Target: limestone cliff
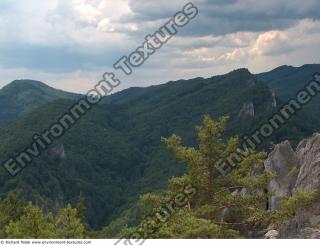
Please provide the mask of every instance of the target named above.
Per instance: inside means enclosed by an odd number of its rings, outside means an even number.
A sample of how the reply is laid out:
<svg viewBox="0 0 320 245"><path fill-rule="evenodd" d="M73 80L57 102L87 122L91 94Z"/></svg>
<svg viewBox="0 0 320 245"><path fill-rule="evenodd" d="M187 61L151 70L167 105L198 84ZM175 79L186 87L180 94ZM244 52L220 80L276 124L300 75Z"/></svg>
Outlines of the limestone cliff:
<svg viewBox="0 0 320 245"><path fill-rule="evenodd" d="M294 190L307 191L316 190L320 190L320 134L314 134L311 138L301 141L295 152L288 141L275 146L274 150L269 154L268 158L265 162L265 168L276 173L277 177L269 183L269 188L274 194L269 201L269 209L274 210L278 209L281 201L284 197L292 195ZM320 238L320 200L315 200L313 204L300 211L293 220L283 227L279 234L280 237L287 238Z"/></svg>

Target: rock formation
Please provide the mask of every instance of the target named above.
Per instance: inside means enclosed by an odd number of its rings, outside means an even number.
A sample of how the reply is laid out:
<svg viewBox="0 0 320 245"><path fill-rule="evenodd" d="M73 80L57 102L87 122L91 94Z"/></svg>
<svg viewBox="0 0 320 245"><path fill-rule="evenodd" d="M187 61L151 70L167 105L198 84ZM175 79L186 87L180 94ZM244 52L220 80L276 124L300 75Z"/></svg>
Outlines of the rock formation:
<svg viewBox="0 0 320 245"><path fill-rule="evenodd" d="M277 145L276 145L274 150L270 154L268 158L265 162L265 169L269 171L275 172L277 174L276 178L272 180L269 184L269 189L273 191L274 195L270 198L269 203L269 209L273 211L278 209L280 205L283 198L291 195L296 182L297 176L296 172L294 174L294 169L298 167L299 160L288 141Z"/></svg>
<svg viewBox="0 0 320 245"><path fill-rule="evenodd" d="M295 152L293 150L289 142L287 141L276 146L274 150L269 154L268 158L265 162L265 168L276 173L277 177L269 183L269 188L274 194L269 201L269 209L273 210L277 210L283 198L286 197L291 196L295 190L304 191L320 190L320 134L314 134L311 138L301 141L298 146ZM289 238L320 238L320 200L315 200L312 205L310 205L297 213L296 217L279 231L280 237Z"/></svg>
<svg viewBox="0 0 320 245"><path fill-rule="evenodd" d="M254 117L255 113L254 106L252 102L246 102L248 103L244 103L244 104L238 115L238 117L242 118L245 117Z"/></svg>

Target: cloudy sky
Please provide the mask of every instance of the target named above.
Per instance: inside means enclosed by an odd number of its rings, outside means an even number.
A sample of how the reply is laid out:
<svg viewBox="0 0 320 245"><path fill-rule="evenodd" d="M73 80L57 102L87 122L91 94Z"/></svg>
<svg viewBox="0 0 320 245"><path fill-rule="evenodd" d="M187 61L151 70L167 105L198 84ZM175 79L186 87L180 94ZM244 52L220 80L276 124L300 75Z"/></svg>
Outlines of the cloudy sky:
<svg viewBox="0 0 320 245"><path fill-rule="evenodd" d="M153 0L0 0L0 88L12 80L25 78L39 80L57 88L83 93L94 85L105 71L113 71L112 64L123 56L127 55L141 44L148 33L152 34L189 1L179 0L161 1ZM306 63L320 63L320 51L319 47L320 37L320 0L194 0L193 3L199 8L199 15L165 46L154 55L141 67L135 70L131 77L120 76L123 88L135 86L146 86L183 78L208 77L242 67L248 67L253 74L266 71L284 64L299 66Z"/></svg>

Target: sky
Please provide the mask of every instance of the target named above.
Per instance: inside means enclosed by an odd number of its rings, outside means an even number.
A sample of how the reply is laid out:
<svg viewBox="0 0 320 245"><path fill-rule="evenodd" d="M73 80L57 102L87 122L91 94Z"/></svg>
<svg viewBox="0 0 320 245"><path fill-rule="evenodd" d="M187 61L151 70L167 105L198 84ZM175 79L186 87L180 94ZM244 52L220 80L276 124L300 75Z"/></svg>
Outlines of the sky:
<svg viewBox="0 0 320 245"><path fill-rule="evenodd" d="M41 81L53 87L69 91L84 93L89 90L100 80L103 73L114 71L113 64L124 55L128 55L143 43L145 36L154 33L190 1L178 0L162 1L152 0L0 0L0 88L16 79L32 79ZM208 77L225 73L238 68L247 68L253 73L267 71L281 65L299 66L304 64L320 63L320 0L193 0L192 2L199 10L199 14L172 39L158 51L141 67L135 69L132 75L126 77L116 73L121 81L120 89L136 86L149 86L175 80L197 77Z"/></svg>

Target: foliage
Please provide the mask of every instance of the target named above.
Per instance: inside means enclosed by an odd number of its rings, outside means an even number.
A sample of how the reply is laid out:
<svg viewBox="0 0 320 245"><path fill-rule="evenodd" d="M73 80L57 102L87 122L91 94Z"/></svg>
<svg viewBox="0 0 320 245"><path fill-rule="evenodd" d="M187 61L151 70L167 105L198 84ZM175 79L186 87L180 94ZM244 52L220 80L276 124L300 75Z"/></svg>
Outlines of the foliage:
<svg viewBox="0 0 320 245"><path fill-rule="evenodd" d="M271 219L274 225L278 227L282 225L284 220L288 220L292 219L296 215L297 211L310 204L318 197L318 193L314 191L308 192L306 192L296 191L292 197L288 197L283 200L279 209L276 213L274 213Z"/></svg>
<svg viewBox="0 0 320 245"><path fill-rule="evenodd" d="M76 205L77 213L77 218L79 218L82 223L86 223L86 217L85 213L86 211L84 195L82 191L81 191L77 201L77 207Z"/></svg>
<svg viewBox="0 0 320 245"><path fill-rule="evenodd" d="M34 239L43 238L55 238L54 225L52 214L45 216L39 207L34 206L30 203L24 208L24 214L15 222L10 222L5 228L5 232L8 238L22 238L27 239L36 238Z"/></svg>
<svg viewBox="0 0 320 245"><path fill-rule="evenodd" d="M17 193L10 192L5 199L1 200L0 198L0 238L4 238L6 237L6 233L4 227L10 223L10 222L14 222L18 221L20 217L24 214L24 208L26 204L19 196Z"/></svg>
<svg viewBox="0 0 320 245"><path fill-rule="evenodd" d="M28 203L24 202L16 193L10 193L6 199L0 201L0 224L1 222L0 231L0 238L19 239L17 238L29 239L33 238L34 239L44 238L48 239L67 238L85 238L85 226L78 217L78 211L69 205L59 211L58 216L51 213L46 213L39 207L30 202Z"/></svg>
<svg viewBox="0 0 320 245"><path fill-rule="evenodd" d="M193 126L200 123L203 115L207 114L214 118L226 115L230 116L230 126L225 133L225 138L236 134L240 137L249 133L274 113L275 108L271 107L273 100L269 87L258 80L247 69L240 69L221 76L183 80L146 88L132 88L104 98L104 104L98 105L74 127L57 142L25 168L20 176L13 178L8 175L4 168L0 168L0 191L1 197L10 191L20 191L26 200L55 213L69 202L75 207L80 190L85 197L85 220L90 230L97 230L110 223L103 233L113 237L126 224L130 227L138 224L143 216L135 203L141 193L158 191L166 187L167 180L173 176L181 176L185 171L185 166L176 164L160 141L161 136L167 137L175 133L184 138L183 144L196 146L196 134L192 131ZM29 145L34 133L40 134L61 116L74 102L76 95L54 90L38 82L30 81L16 81L0 90L0 121L11 121L5 124L0 124L0 163L15 155ZM267 150L271 141L276 143L286 139L297 141L314 132L317 124L310 120L305 120L306 116L296 116L300 119L287 124L260 147ZM253 102L255 109L255 117L238 118L239 113L244 103ZM57 154L57 149L64 149L65 156ZM79 212L83 221L83 212L80 208Z"/></svg>
<svg viewBox="0 0 320 245"><path fill-rule="evenodd" d="M217 123L208 116L204 116L203 125L196 127L199 145L197 148L183 146L181 138L175 135L162 140L173 153L177 160L187 164L187 173L183 176L170 179L169 184L169 189L160 194L147 194L141 197L141 201L152 207L152 212L157 220L147 215L135 229L130 228L122 231L118 236L148 238L232 238L253 236L259 231L265 228L272 222L277 221L281 222L286 219L292 218L297 209L302 207L313 200L313 195L297 192L294 196L285 201L281 210L273 212L266 210L266 203L271 193L264 191L274 174L263 170L263 164L266 152L256 152L250 149L243 156L242 160L232 168L230 172L225 175L221 175L216 165L219 160L226 160L230 154L236 152L239 142L237 137L232 137L226 141L222 138L227 118L223 116ZM164 206L176 197L186 185L190 185L197 190L195 195L183 206L179 207L162 221L156 214L160 214L159 207L163 210Z"/></svg>
<svg viewBox="0 0 320 245"><path fill-rule="evenodd" d="M1 106L0 111L0 122L10 121L14 119L18 116L29 112L35 109L52 101L59 99L74 99L80 96L80 95L70 93L55 89L48 86L38 81L28 80L17 80L4 87L0 91L0 102Z"/></svg>
<svg viewBox="0 0 320 245"><path fill-rule="evenodd" d="M77 209L73 209L69 203L66 208L60 210L59 214L57 218L56 224L58 237L62 237L67 239L74 238L81 239L79 238L84 238L84 226L81 222L81 218L80 220L79 215L77 212Z"/></svg>

